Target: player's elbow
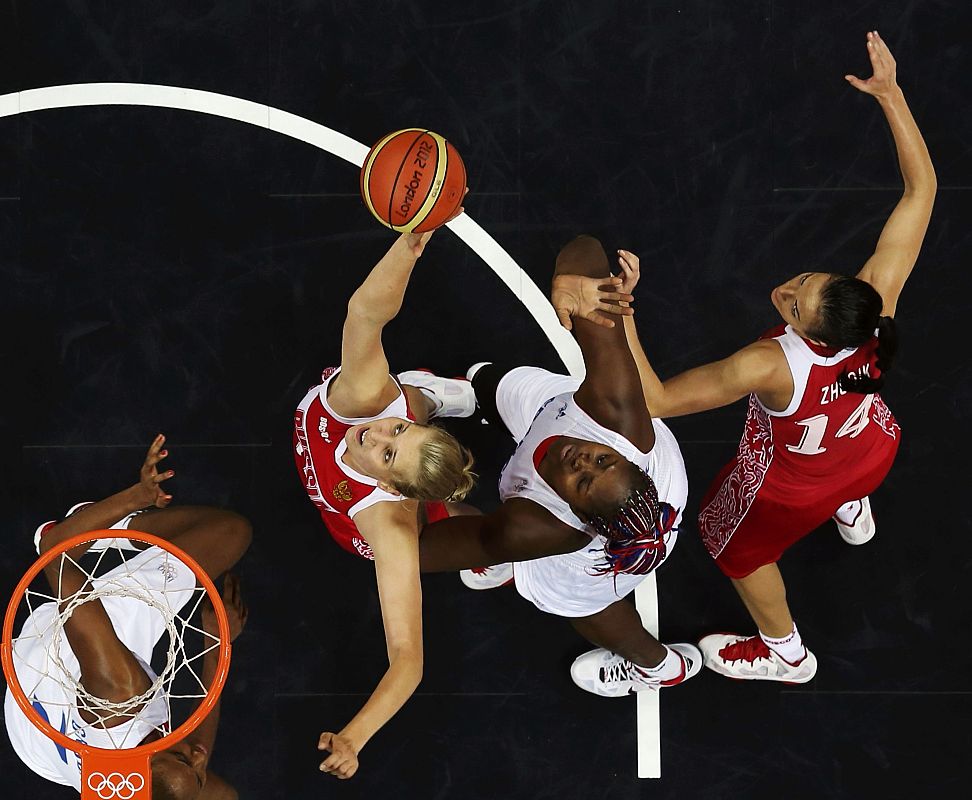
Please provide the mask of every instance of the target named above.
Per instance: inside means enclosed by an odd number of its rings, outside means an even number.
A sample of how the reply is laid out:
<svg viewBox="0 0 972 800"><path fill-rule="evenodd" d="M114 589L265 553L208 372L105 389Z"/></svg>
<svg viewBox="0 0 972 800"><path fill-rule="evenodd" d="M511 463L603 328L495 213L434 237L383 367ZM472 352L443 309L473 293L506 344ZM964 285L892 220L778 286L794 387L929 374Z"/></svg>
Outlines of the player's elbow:
<svg viewBox="0 0 972 800"><path fill-rule="evenodd" d="M403 682L412 687L412 690L420 684L424 674L424 655L421 641L403 641L394 643L390 648L390 664L396 667Z"/></svg>

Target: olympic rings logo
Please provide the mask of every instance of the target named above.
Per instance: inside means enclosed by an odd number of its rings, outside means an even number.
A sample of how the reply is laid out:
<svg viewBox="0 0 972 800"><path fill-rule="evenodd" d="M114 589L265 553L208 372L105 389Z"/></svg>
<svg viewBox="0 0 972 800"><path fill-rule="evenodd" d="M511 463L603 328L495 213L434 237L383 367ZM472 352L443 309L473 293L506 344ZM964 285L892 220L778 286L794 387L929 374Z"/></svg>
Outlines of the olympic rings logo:
<svg viewBox="0 0 972 800"><path fill-rule="evenodd" d="M133 772L126 776L116 772L105 775L99 772L95 772L88 776L87 782L88 788L97 793L97 797L107 800L114 798L118 800L131 800L145 787L145 779L139 772Z"/></svg>

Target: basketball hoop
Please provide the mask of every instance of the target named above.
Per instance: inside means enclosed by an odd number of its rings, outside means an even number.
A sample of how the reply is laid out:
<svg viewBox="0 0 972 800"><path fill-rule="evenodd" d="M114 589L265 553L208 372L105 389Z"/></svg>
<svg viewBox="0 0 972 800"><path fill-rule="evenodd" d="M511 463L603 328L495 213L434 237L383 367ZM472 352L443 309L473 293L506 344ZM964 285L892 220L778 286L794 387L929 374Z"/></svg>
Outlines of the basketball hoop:
<svg viewBox="0 0 972 800"><path fill-rule="evenodd" d="M186 737L203 722L217 702L228 673L231 655L229 622L222 600L211 579L193 558L171 543L153 535L137 531L101 530L76 535L45 552L30 568L15 588L4 618L0 654L2 666L12 696L31 723L61 748L77 753L81 761L81 800L151 800L151 757ZM77 607L92 600L112 597L133 598L151 606L160 616L170 639L166 665L147 692L122 703L111 703L88 693L65 667L60 647L68 645L62 627ZM17 644L31 639L42 640L46 649L45 671L37 678L52 681L64 692L75 695L76 707L129 718L134 721L147 709L165 700L166 718L171 720L171 697L199 700L199 704L178 728L169 732L170 723L152 724L162 738L143 744L111 741L116 749L93 746L69 737L54 727L35 706L26 691L17 672ZM127 555L119 548L123 564L109 571L103 580L95 575L112 546L97 553L97 562L89 571L68 555L64 560L80 568L90 580L83 591L63 597L59 591L41 592L30 589L31 582L58 556L86 542L117 538L121 532L128 540L152 545L163 551L148 560L159 559L159 570L171 569L174 558L193 571L198 585L189 592L190 600L176 610L152 597L147 587L139 587L136 571L125 573L125 566L143 553ZM25 627L20 636L14 637L15 618L23 602L33 612L32 598L57 606L47 629L30 634ZM213 605L218 625L218 638L189 622L207 596ZM218 647L217 671L209 687L203 686L193 664ZM170 695L173 681L186 670L202 691L181 695ZM204 638L200 654L188 655L183 635L188 629ZM111 728L103 723L88 726L111 733ZM22 669L39 672L21 660ZM124 576L125 580L109 578L114 575Z"/></svg>

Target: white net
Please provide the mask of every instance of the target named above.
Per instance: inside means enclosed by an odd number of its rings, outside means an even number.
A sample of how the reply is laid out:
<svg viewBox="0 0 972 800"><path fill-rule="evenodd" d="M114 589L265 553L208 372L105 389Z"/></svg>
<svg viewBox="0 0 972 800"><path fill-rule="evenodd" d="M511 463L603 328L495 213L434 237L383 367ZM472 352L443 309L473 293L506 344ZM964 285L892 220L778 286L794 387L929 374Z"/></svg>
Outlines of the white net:
<svg viewBox="0 0 972 800"><path fill-rule="evenodd" d="M182 562L166 550L155 546L133 553L117 542L128 544L127 540L109 540L109 545L79 561L65 554L55 558L58 591L49 593L28 588L22 601L29 615L19 634L12 641L14 664L21 687L32 704L62 711L63 731L73 739L91 744L96 741L111 749L135 748L152 730L165 737L172 729L173 701L202 702L208 691L201 675L203 659L221 646L221 639L195 622L206 594ZM65 625L84 603L101 602L119 639L146 669L150 684L145 691L118 703L91 694L81 683L81 669L64 629ZM66 595L61 591L66 564L84 575L82 590ZM156 657L157 673L150 667L153 648L165 637L168 647ZM120 564L106 571L105 565L120 559Z"/></svg>

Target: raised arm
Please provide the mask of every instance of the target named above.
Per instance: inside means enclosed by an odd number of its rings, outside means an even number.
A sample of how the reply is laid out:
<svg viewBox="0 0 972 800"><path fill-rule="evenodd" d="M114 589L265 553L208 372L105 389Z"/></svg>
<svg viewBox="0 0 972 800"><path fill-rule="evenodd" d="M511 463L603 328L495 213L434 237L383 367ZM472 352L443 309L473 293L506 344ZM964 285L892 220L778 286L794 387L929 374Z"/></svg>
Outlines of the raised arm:
<svg viewBox="0 0 972 800"><path fill-rule="evenodd" d="M81 683L91 693L114 702L122 702L145 691L149 684L149 679L128 648L120 641L100 600L94 600L80 605L64 624L64 631L81 668ZM164 507L172 500L160 484L173 475L172 471L159 473L156 466L168 454L163 449L164 439L160 434L152 444L140 472L140 481L131 487L83 509L52 528L39 540L42 554L75 534L107 527L131 513L153 505ZM69 597L85 589L88 578L72 561L80 558L90 545L84 543L53 560L45 569L45 576L55 593L60 591L60 597ZM124 718L100 717L107 728L123 723ZM97 717L86 710L80 710L82 718L93 723Z"/></svg>
<svg viewBox="0 0 972 800"><path fill-rule="evenodd" d="M399 390L389 373L389 367L383 348L381 338L384 326L398 315L414 267L433 232L421 234L404 234L399 237L351 297L343 330L342 344L341 373L334 383L327 399L336 412L349 417L366 416L379 412L395 399Z"/></svg>
<svg viewBox="0 0 972 800"><path fill-rule="evenodd" d="M628 346L622 326L605 327L583 318L575 318L573 330L585 360L586 377L573 397L578 405L600 424L624 436L643 452L648 452L654 446L654 430L645 404L637 367ZM599 240L582 235L566 245L558 255L554 276L569 274L610 280L610 270L607 257Z"/></svg>
<svg viewBox="0 0 972 800"><path fill-rule="evenodd" d="M751 393L755 392L765 404L772 408L785 408L792 391L792 379L777 344L764 341L753 343L725 359L689 370L663 383L658 377L644 352L633 316L624 318L624 329L628 345L637 366L646 404L653 417L661 419L695 413L727 405ZM631 294L640 280L640 258L630 251L618 250L618 262L623 280L618 291Z"/></svg>
<svg viewBox="0 0 972 800"><path fill-rule="evenodd" d="M904 183L904 193L884 226L874 253L864 265L857 277L870 283L880 294L884 302L883 315L894 316L899 295L916 262L928 226L937 188L937 179L926 145L896 80L896 64L887 46L876 32L867 33L867 50L873 70L873 76L865 81L850 74L844 77L852 86L876 98L889 124L895 144Z"/></svg>
<svg viewBox="0 0 972 800"><path fill-rule="evenodd" d="M321 734L318 746L320 750L328 750L331 754L321 763L321 770L342 779L352 778L358 767L358 753L370 739L402 706L415 691L423 675L422 602L418 550L417 511L415 501L378 503L356 515L354 521L374 552L377 581L389 662L389 667L370 698L350 722L338 733L327 731Z"/></svg>

